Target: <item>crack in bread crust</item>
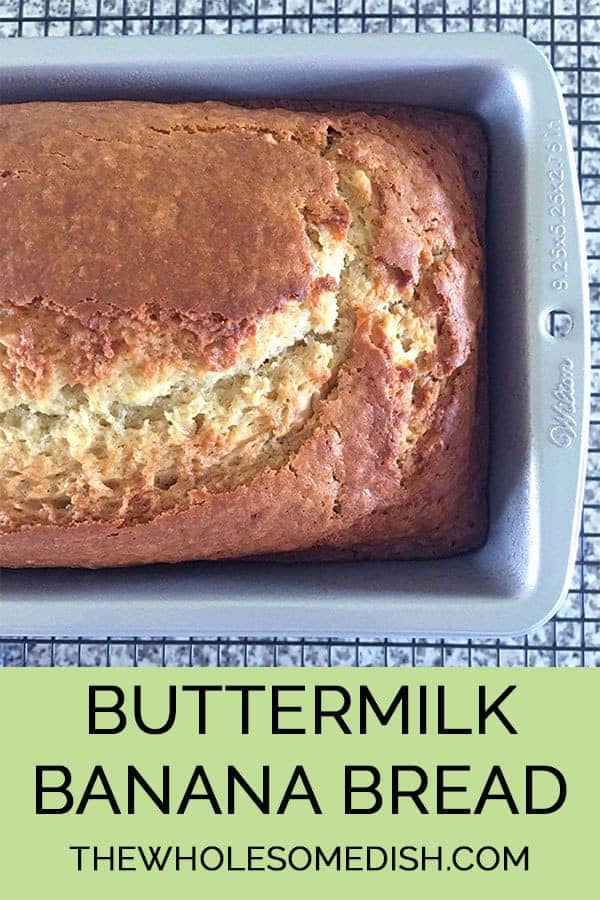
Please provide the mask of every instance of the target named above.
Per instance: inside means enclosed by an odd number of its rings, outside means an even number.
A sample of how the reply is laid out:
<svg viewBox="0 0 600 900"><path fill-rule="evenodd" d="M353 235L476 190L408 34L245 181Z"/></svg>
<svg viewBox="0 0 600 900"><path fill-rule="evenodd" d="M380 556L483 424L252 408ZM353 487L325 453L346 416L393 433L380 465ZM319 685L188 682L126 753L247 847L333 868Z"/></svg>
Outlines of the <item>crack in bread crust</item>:
<svg viewBox="0 0 600 900"><path fill-rule="evenodd" d="M306 206L299 198L310 273L301 293L265 303L251 313L245 301L232 317L203 307L178 309L152 300L144 304L89 300L64 306L61 296L9 297L0 303L0 531L17 534L41 526L107 523L114 528L155 525L187 510L209 513L214 502L230 503L232 517L245 497L245 511L269 496L271 480L298 493L303 510L298 534L283 541L259 528L256 542L227 540L157 557L167 559L297 550L321 544L334 555L373 515L405 503L405 491L441 447L448 447L438 415L440 403L475 350L481 323L481 256L473 213L454 157L448 156L449 175L430 174L437 144L421 147L423 135L404 122L357 114L321 116L275 110L246 110L211 104L160 109L140 103L148 111L135 121L176 153L178 140L213 134L235 135L273 147L293 143L300 153L315 156L330 174L322 176L327 206L315 194ZM144 145L124 132L104 139L77 132L89 140L139 149ZM321 489L320 513L306 511L310 498ZM50 156L69 166L63 153L52 149ZM152 552L125 561L153 561ZM468 378L469 398L478 379ZM473 429L472 408L465 425Z"/></svg>

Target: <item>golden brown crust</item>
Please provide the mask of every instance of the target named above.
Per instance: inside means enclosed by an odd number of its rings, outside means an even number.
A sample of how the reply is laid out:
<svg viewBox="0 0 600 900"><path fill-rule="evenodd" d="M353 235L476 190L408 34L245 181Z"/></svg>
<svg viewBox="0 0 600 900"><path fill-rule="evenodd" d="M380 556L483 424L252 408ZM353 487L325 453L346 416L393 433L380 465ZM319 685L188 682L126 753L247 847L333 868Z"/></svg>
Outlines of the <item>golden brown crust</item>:
<svg viewBox="0 0 600 900"><path fill-rule="evenodd" d="M485 537L486 440L481 241L484 215L485 145L477 125L463 118L427 110L251 109L212 103L170 106L140 103L32 104L4 108L0 123L1 195L0 340L3 316L17 326L0 367L9 383L28 397L45 402L48 383L62 365L69 385L90 385L111 378L116 365L142 347L148 358L144 378L152 379L167 362L211 372L226 371L272 313L315 302L338 282L330 273L316 273L311 229L351 242L350 218L361 212L339 188L345 173L366 172L373 195L367 207L375 228L364 268L353 270L352 293L363 277L376 299L354 296L346 314L352 326L347 344L336 345L337 361L317 377L318 389L294 429L283 432L238 479L219 467L190 468L167 506L166 491L138 485L105 521L88 513L91 494L83 482L69 499L70 520L57 508L42 521L18 522L0 514L0 564L7 566L102 566L281 553L281 558L403 558L441 556L478 546ZM405 356L390 328L397 321L421 324L434 341ZM192 454L205 453L205 433L190 445ZM351 250L362 261L363 244Z"/></svg>
<svg viewBox="0 0 600 900"><path fill-rule="evenodd" d="M295 142L271 143L252 131L167 132L173 125L169 107L145 104L39 104L13 105L4 109L0 124L3 164L2 204L5 235L0 291L12 303L28 303L37 296L50 297L57 305L82 317L119 311L132 312L159 302L161 307L195 318L203 315L220 316L237 321L271 310L290 297L305 297L310 281L310 255L303 217L316 222L332 221L343 212L335 190L335 174L318 155L303 152ZM245 173L232 190L230 176L232 161ZM254 228L256 221L269 223L265 229Z"/></svg>

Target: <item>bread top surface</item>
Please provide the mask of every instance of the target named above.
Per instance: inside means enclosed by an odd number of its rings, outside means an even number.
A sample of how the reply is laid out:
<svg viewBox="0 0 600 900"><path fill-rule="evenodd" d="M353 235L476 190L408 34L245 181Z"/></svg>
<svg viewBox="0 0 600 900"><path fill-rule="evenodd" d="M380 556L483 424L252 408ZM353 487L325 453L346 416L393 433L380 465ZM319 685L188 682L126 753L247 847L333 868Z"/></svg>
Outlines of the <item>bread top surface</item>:
<svg viewBox="0 0 600 900"><path fill-rule="evenodd" d="M485 169L484 142L475 123L430 111L248 109L217 103L170 105L118 102L91 104L28 104L3 107L0 117L0 222L0 395L0 522L6 533L33 526L107 521L120 526L159 520L182 509L209 511L218 497L228 507L230 524L259 497L270 498L275 523L265 540L212 549L210 556L302 548L344 533L383 510L394 508L442 450L455 449L455 480L464 496L469 467L482 469L473 452L476 423L477 346L483 320L481 239ZM313 512L299 515L299 538L276 542L277 490L284 500L302 482ZM446 478L451 492L452 469L443 465L435 483Z"/></svg>
<svg viewBox="0 0 600 900"><path fill-rule="evenodd" d="M194 317L221 316L235 322L271 311L288 300L306 298L314 274L309 226L322 226L338 238L347 232L350 211L337 189L336 158L368 165L385 205L375 257L405 279L416 274L419 255L441 238L451 239L453 229L472 226L461 177L452 171L452 153L445 153L451 170L431 172L443 147L426 148L427 136L408 122L395 123L405 144L401 152L376 136L386 126L374 116L246 109L213 102L175 105L120 101L108 103L34 103L3 106L0 127L3 193L1 297L11 303L27 303L38 296L74 314L136 312L154 307Z"/></svg>
<svg viewBox="0 0 600 900"><path fill-rule="evenodd" d="M306 152L293 140L278 142L250 127L235 111L223 126L200 107L172 107L131 103L95 104L41 104L4 107L0 123L3 168L3 239L5 246L0 284L0 293L14 302L26 302L39 295L76 314L128 312L132 314L154 307L192 317L219 316L235 321L272 311L288 299L305 299L313 276L307 222L342 228L348 211L336 191L335 173L317 153Z"/></svg>

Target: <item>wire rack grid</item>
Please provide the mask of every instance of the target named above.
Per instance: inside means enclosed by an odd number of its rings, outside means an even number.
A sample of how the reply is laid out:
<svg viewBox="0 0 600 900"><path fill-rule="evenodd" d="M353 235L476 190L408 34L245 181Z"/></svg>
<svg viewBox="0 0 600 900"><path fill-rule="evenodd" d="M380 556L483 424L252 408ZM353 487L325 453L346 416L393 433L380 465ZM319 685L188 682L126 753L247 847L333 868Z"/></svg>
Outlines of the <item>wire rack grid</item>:
<svg viewBox="0 0 600 900"><path fill-rule="evenodd" d="M555 68L563 90L577 158L586 225L592 307L592 421L584 507L578 553L567 601L553 621L522 639L506 640L360 640L346 641L274 638L194 638L141 640L109 638L105 640L17 637L0 641L0 666L119 665L191 666L234 665L321 666L349 665L432 666L600 666L600 0L0 0L0 37L76 35L191 34L258 32L445 32L470 31L515 32L526 35L541 48Z"/></svg>

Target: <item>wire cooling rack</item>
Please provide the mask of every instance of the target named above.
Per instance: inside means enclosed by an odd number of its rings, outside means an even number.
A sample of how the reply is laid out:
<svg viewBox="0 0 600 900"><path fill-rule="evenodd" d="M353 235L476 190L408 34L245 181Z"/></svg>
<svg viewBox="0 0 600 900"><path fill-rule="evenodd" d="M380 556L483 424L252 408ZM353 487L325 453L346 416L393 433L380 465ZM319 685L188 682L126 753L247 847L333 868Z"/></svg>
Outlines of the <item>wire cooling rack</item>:
<svg viewBox="0 0 600 900"><path fill-rule="evenodd" d="M235 665L328 666L340 665L600 666L600 0L0 0L0 37L76 35L189 34L257 32L490 31L517 32L527 36L542 48L559 76L570 120L583 198L590 270L592 307L592 421L584 508L578 554L566 603L554 620L523 639L507 640L365 640L343 641L302 639L196 638L142 640L108 638L104 640L17 637L0 642L0 665L125 665L190 666Z"/></svg>

